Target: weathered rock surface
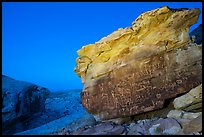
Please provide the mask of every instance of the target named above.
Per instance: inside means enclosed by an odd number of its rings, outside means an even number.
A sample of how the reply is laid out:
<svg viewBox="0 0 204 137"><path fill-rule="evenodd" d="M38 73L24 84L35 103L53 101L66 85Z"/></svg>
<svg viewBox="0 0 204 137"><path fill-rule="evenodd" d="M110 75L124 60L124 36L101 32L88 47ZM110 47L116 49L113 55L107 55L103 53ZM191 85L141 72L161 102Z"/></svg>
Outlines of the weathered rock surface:
<svg viewBox="0 0 204 137"><path fill-rule="evenodd" d="M163 134L168 135L174 135L178 133L181 129L181 127L179 123L174 119L170 118L165 118L167 119L160 119L154 122L153 123L152 125L149 129L149 133L152 135L159 135Z"/></svg>
<svg viewBox="0 0 204 137"><path fill-rule="evenodd" d="M181 96L175 99L174 100L173 102L175 109L181 109L187 111L202 111L202 84L193 89L189 92L184 95Z"/></svg>
<svg viewBox="0 0 204 137"><path fill-rule="evenodd" d="M181 110L174 110L170 111L167 118L154 117L149 119L137 120L131 120L122 124L117 122L116 123L109 120L102 122L98 122L89 126L82 126L82 128L77 128L74 132L70 133L67 129L60 130L57 134L64 135L201 135L202 133L202 114L200 111L199 113L185 112Z"/></svg>
<svg viewBox="0 0 204 137"><path fill-rule="evenodd" d="M200 115L196 118L191 120L189 123L184 126L183 125L183 130L184 134L189 134L193 132L201 132L202 130L202 114Z"/></svg>
<svg viewBox="0 0 204 137"><path fill-rule="evenodd" d="M171 100L166 101L164 106L163 108L150 111L139 114L137 114L133 116L131 116L133 120L138 121L136 120L151 119L157 117L162 118L166 118L168 113L172 110L174 109L173 103L173 99L169 99Z"/></svg>
<svg viewBox="0 0 204 137"><path fill-rule="evenodd" d="M181 127L179 123L174 119L170 118L164 118L166 119L160 118L156 118L158 119L149 119L137 121L137 123L132 123L129 127L129 129L127 135L133 135L137 134L144 135L174 135L181 131Z"/></svg>
<svg viewBox="0 0 204 137"><path fill-rule="evenodd" d="M167 7L163 7L141 14L132 24L132 26L124 29L121 28L104 38L94 44L83 46L78 52L79 56L76 61L77 65L75 71L82 79L84 86L81 96L82 104L88 112L94 114L96 118L104 120L109 119L130 116L162 108L166 99L175 97L179 94L186 92L200 84L202 80L202 47L198 46L194 43L192 43L189 37L189 27L196 22L200 13L199 9L171 9Z"/></svg>
<svg viewBox="0 0 204 137"><path fill-rule="evenodd" d="M19 130L24 130L28 129L27 124L22 122L37 113L40 112L44 112L45 110L45 101L50 91L47 89L43 87L38 86L34 84L26 82L16 80L6 76L2 75L2 128L3 134L11 134L16 132L16 128L14 127L18 125Z"/></svg>
<svg viewBox="0 0 204 137"><path fill-rule="evenodd" d="M190 33L190 36L194 42L198 44L202 44L202 24L200 24L197 28Z"/></svg>
<svg viewBox="0 0 204 137"><path fill-rule="evenodd" d="M74 135L119 135L123 133L124 131L124 127L123 127L119 125L114 125L114 124L110 122L105 122L107 123L102 123L90 128L86 130L84 130L82 129L77 131L72 134Z"/></svg>
<svg viewBox="0 0 204 137"><path fill-rule="evenodd" d="M187 112L180 110L171 110L167 115L168 118L177 118L190 119L194 119L198 117L198 116L202 114L202 112L193 113L191 112Z"/></svg>
<svg viewBox="0 0 204 137"><path fill-rule="evenodd" d="M142 120L134 121L128 124L115 124L111 122L105 121L107 122L102 122L96 125L87 127L81 128L71 134L72 135L201 135L202 133L202 117L201 115L196 118L192 119L174 118L161 118L157 117L150 119L146 119Z"/></svg>
<svg viewBox="0 0 204 137"><path fill-rule="evenodd" d="M155 118L151 119L147 119L139 120L136 122L131 123L128 127L128 131L127 135L136 135L134 134L143 135L148 135L149 133L149 128L151 128L153 122L157 121L159 118Z"/></svg>

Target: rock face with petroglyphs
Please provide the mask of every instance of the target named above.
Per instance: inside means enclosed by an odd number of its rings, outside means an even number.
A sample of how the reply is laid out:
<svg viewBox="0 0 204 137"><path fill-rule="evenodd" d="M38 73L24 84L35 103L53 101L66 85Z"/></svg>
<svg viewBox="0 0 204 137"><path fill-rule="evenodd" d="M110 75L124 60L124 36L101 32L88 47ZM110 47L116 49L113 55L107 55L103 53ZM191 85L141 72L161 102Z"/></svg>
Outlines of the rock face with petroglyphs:
<svg viewBox="0 0 204 137"><path fill-rule="evenodd" d="M199 9L171 9L168 7L163 7L141 14L132 24L132 26L124 29L120 28L108 36L103 38L94 44L90 44L77 51L79 56L76 60L77 65L75 71L81 78L84 85L83 91L81 95L82 104L86 110L97 118L104 120L123 117L130 116L162 108L166 99L175 97L179 94L186 92L200 84L202 80L202 47L191 41L189 37L189 27L197 22L200 13Z"/></svg>

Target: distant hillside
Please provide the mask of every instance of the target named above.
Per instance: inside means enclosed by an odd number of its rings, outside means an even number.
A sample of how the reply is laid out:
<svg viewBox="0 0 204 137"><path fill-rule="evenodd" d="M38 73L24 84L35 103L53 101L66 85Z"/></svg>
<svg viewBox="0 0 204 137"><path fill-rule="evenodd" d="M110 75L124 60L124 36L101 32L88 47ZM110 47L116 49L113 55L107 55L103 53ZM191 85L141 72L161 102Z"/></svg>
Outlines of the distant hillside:
<svg viewBox="0 0 204 137"><path fill-rule="evenodd" d="M195 43L200 44L202 43L202 24L199 25L199 26L190 33L190 37L195 36Z"/></svg>

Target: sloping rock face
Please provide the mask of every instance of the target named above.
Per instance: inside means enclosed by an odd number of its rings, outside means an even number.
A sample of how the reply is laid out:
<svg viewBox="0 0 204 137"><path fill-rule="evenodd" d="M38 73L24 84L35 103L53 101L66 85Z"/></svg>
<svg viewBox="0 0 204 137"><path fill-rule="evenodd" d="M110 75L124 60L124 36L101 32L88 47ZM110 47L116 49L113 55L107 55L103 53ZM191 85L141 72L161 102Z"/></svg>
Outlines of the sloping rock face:
<svg viewBox="0 0 204 137"><path fill-rule="evenodd" d="M92 115L86 112L82 106L80 99L80 94L81 90L69 90L71 91L64 90L66 91L51 92L45 102L45 112L41 113L40 115L36 115L31 117L25 121L23 122L26 123L28 128L26 130L22 130L18 129L18 125L15 125L16 133L15 135L55 135L57 134L62 135L69 134L81 127L94 125L96 121Z"/></svg>
<svg viewBox="0 0 204 137"><path fill-rule="evenodd" d="M45 109L45 101L50 91L48 89L29 83L21 81L16 80L6 76L2 75L2 128L3 134L10 134L15 133L12 128L10 132L10 128L15 125L16 125L34 114L38 112L43 112ZM26 125L21 125L21 129L26 129Z"/></svg>
<svg viewBox="0 0 204 137"><path fill-rule="evenodd" d="M200 13L199 9L171 9L168 7L163 7L141 14L132 24L132 26L124 29L120 28L111 34L97 42L83 47L77 51L79 56L76 60L77 65L75 71L82 79L84 86L81 96L82 103L85 109L90 113L94 114L96 118L104 120L134 115L162 108L166 99L175 97L179 94L186 92L200 84L202 80L202 47L194 43L192 43L189 37L189 27L196 22Z"/></svg>
<svg viewBox="0 0 204 137"><path fill-rule="evenodd" d="M23 133L27 134L28 132L28 134L32 132L33 134L36 132L36 134L45 133L43 134L48 134L48 132L55 131L62 127L65 123L68 123L68 121L64 121L62 120L65 116L66 118L64 119L70 119L69 122L71 122L72 121L74 117L73 116L77 115L82 117L84 115L84 111L85 111L81 104L80 98L80 94L81 90L73 90L69 91L65 90L67 91L50 92L45 102L45 111L33 114L33 115L27 118L22 120L21 123L17 123L14 125L10 126L11 132L9 133L19 133L23 131L26 131ZM45 127L43 128L47 131L37 131L38 130L42 130L41 126ZM25 129L24 127L23 129L21 125L26 125ZM60 123L61 121L61 124L55 125L55 123ZM50 126L44 126L42 125L47 125L47 124ZM55 120L59 122L53 122L51 121L56 121ZM36 128L38 129L36 130L32 130ZM45 128L49 128L50 129L48 130ZM85 120L84 123L86 123ZM52 128L49 127L54 127Z"/></svg>

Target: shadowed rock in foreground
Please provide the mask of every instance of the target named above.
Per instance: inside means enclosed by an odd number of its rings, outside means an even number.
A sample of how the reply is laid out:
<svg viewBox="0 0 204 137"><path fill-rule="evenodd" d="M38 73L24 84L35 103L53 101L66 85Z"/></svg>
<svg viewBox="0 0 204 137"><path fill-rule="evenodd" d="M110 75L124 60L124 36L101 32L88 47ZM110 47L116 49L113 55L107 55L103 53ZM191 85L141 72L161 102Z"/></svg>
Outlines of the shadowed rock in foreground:
<svg viewBox="0 0 204 137"><path fill-rule="evenodd" d="M80 99L80 94L81 90L76 90L55 92L51 92L47 89L28 82L20 81L11 78L6 76L2 75L2 97L3 101L2 106L2 131L4 135L16 134L19 135L38 135L59 134L63 131L69 133L74 131L78 128L88 125L95 124L95 120L93 116L87 113L82 106Z"/></svg>
<svg viewBox="0 0 204 137"><path fill-rule="evenodd" d="M83 127L89 125L89 126L95 124L95 120L93 116L86 112L83 108L80 101L80 94L81 90L74 90L70 91L51 92L46 100L45 111L40 117L34 119L39 124L31 129L21 132L15 134L18 135L45 135L64 134L68 134L76 130L81 127ZM34 124L34 120L33 122L30 122L30 124Z"/></svg>
<svg viewBox="0 0 204 137"><path fill-rule="evenodd" d="M199 9L183 9L177 10L167 7L163 7L150 11L146 12L139 16L132 24L132 26L124 29L121 28L104 38L94 44L83 46L78 52L79 56L76 61L77 65L75 71L82 79L84 86L81 96L82 103L84 107L89 113L93 114L96 118L104 120L109 119L130 116L162 108L166 99L173 98L180 94L184 93L202 83L202 47L191 41L189 37L189 27L197 22L198 17L200 13Z"/></svg>
<svg viewBox="0 0 204 137"><path fill-rule="evenodd" d="M22 81L19 81L11 78L7 76L2 75L2 128L3 134L12 134L20 130L20 131L27 130L28 128L27 122L23 122L27 119L34 116L37 113L41 113L45 111L45 101L48 96L50 92L49 90L43 87L38 86L34 84Z"/></svg>
<svg viewBox="0 0 204 137"><path fill-rule="evenodd" d="M103 122L99 124L92 126L88 128L81 128L73 133L71 134L74 135L202 135L202 114L199 115L192 119L176 118L160 118L156 117L151 119L146 119L135 121L131 121L131 123L128 123L120 125L110 122Z"/></svg>

